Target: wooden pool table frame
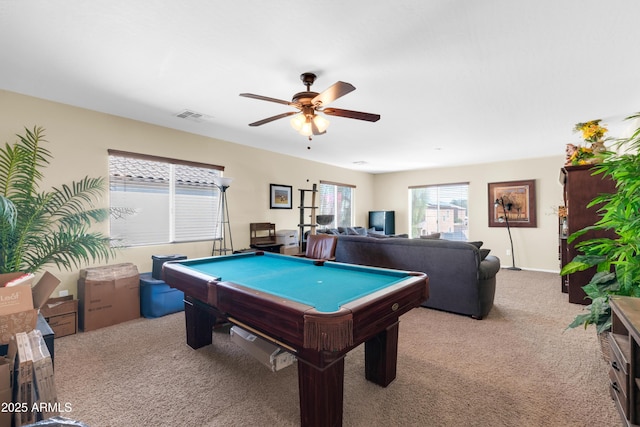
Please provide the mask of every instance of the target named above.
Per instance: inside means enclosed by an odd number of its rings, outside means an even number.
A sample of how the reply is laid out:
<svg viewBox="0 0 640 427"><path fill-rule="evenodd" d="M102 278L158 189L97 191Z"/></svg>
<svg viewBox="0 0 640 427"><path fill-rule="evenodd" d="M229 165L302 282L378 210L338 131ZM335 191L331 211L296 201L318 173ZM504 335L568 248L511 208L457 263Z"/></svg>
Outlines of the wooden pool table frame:
<svg viewBox="0 0 640 427"><path fill-rule="evenodd" d="M410 272L405 279L386 288L341 306L337 312L321 313L309 306L230 282L219 282L210 276L181 265L180 261L164 263L162 276L167 284L184 292L187 344L195 349L212 344L212 329L216 323L228 321L246 327L295 354L297 358L301 425L306 426L338 426L342 424L343 398L344 358L349 351L365 342L365 378L385 388L396 378L399 316L418 306L428 298L428 279L425 274ZM343 335L348 331L348 340L326 340L333 332ZM319 337L309 339L310 331L319 329Z"/></svg>

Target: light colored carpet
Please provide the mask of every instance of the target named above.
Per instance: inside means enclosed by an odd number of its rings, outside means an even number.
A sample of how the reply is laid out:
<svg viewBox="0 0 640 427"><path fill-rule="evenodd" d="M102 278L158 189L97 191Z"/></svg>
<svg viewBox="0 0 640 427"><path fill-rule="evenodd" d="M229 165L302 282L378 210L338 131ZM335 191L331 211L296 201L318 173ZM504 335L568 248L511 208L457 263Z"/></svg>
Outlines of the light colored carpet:
<svg viewBox="0 0 640 427"><path fill-rule="evenodd" d="M422 308L415 309L401 317L397 379L385 389L364 379L364 348L360 346L347 355L345 365L344 426L618 426L621 421L608 392L608 367L601 355L594 329L564 329L584 307L568 303L566 294L560 293L559 276L549 273L503 270L499 272L495 306L487 318L480 321L458 315ZM56 340L55 374L60 401L69 404L72 411L61 415L84 422L92 427L119 426L294 426L299 424L297 369L294 365L274 374L234 344L224 332L214 332L214 344L195 351L186 345L183 312L156 319L139 319L119 325Z"/></svg>

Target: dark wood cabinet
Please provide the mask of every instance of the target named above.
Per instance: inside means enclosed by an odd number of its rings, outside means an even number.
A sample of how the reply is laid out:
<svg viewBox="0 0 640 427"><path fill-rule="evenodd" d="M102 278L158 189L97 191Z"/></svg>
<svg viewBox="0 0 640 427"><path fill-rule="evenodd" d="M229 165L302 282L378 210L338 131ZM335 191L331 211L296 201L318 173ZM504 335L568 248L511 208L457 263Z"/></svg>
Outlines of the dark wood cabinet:
<svg viewBox="0 0 640 427"><path fill-rule="evenodd" d="M588 226L594 225L600 218L598 211L599 206L586 207L599 194L616 192L614 182L608 178L603 178L601 174L593 175L592 164L583 166L564 166L561 171L561 182L564 187L564 201L567 215L566 220L566 237ZM587 299L582 287L589 283L595 272L595 267L587 270L575 273L562 277L562 287L568 294L569 302L586 305L592 300ZM570 243L566 239L560 230L560 262L562 267L569 262L577 255L581 253L576 248L576 244L582 241L595 238L606 237L615 238L615 232L591 231Z"/></svg>
<svg viewBox="0 0 640 427"><path fill-rule="evenodd" d="M610 383L610 394L614 401L623 421L624 426L639 425L640 421L640 339L639 331L640 327L640 298L615 296L611 298L610 304L612 311L612 329L608 336L608 343L610 347L609 373Z"/></svg>

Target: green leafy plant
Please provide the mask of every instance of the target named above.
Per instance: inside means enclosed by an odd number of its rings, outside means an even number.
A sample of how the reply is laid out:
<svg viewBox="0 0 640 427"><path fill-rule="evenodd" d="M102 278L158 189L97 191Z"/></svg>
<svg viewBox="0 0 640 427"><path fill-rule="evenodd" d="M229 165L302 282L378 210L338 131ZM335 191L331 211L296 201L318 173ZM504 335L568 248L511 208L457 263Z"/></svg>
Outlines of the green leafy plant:
<svg viewBox="0 0 640 427"><path fill-rule="evenodd" d="M0 273L19 271L36 272L46 265L55 265L59 268L69 270L91 261L107 260L114 255L107 236L90 230L93 224L106 220L109 214L108 209L96 208L94 204L105 190L105 180L101 178L86 178L45 191L39 190L43 178L42 169L48 165L53 155L45 148L44 129L35 126L32 130L25 128L25 135L17 135L19 139L13 144L6 143L0 150Z"/></svg>
<svg viewBox="0 0 640 427"><path fill-rule="evenodd" d="M568 241L573 241L591 230L613 230L617 238L596 238L583 241L575 246L583 253L577 256L560 271L562 276L596 266L596 272L590 281L583 289L592 302L585 309L589 312L577 316L568 327L595 325L599 334L611 328L611 310L608 302L612 295L640 297L640 127L630 137L619 140L613 145L617 150L602 152L603 162L593 166L594 174L599 174L612 179L615 183L616 193L597 195L588 206L599 206L600 219L593 225L578 231L569 236ZM627 120L640 118L639 113L627 118Z"/></svg>

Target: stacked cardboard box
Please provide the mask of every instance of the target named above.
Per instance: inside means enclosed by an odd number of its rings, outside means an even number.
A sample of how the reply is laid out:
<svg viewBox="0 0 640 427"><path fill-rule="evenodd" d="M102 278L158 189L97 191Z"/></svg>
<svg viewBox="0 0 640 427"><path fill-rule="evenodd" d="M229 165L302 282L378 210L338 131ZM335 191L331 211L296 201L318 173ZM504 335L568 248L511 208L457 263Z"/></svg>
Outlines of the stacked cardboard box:
<svg viewBox="0 0 640 427"><path fill-rule="evenodd" d="M50 385L46 390L45 384L53 384L53 370L51 358L41 333L35 329L38 317L38 309L42 307L59 283L58 279L47 271L32 288L34 274L14 273L0 274L0 344L8 344L7 357L0 357L0 402L4 402L8 411L0 411L0 426L8 426L13 425L17 427L34 423L41 417L51 415L37 410L38 398L49 403L50 407L55 409L55 393L52 394ZM35 383L41 379L45 380L39 393ZM37 345L32 345L32 340L27 333L32 334ZM44 347L46 352L39 348Z"/></svg>
<svg viewBox="0 0 640 427"><path fill-rule="evenodd" d="M296 254L299 250L298 245L298 230L277 230L276 233L276 243L283 245L280 250L281 253L290 254L294 249Z"/></svg>
<svg viewBox="0 0 640 427"><path fill-rule="evenodd" d="M53 366L50 354L40 331L36 329L28 333L29 341L33 358L33 371L36 395L38 419L47 419L51 417L59 415L57 392L55 384Z"/></svg>
<svg viewBox="0 0 640 427"><path fill-rule="evenodd" d="M16 427L24 426L59 415L59 408L51 358L40 331L34 330L28 333L20 332L15 334L15 345L17 349L17 367L15 376L14 413L14 423Z"/></svg>
<svg viewBox="0 0 640 427"><path fill-rule="evenodd" d="M18 364L18 368L16 378L16 388L15 401L17 410L14 417L15 426L22 426L27 425L36 421L35 413L32 410L35 399L33 367L33 356L28 336L23 332L15 333L15 339L17 344Z"/></svg>
<svg viewBox="0 0 640 427"><path fill-rule="evenodd" d="M85 332L135 319L140 317L140 303L139 274L136 266L130 262L108 266L84 269L80 271L78 283L79 319L79 328Z"/></svg>
<svg viewBox="0 0 640 427"><path fill-rule="evenodd" d="M283 246L281 247L280 248L280 252L281 254L290 255L296 255L300 253L300 250L298 246Z"/></svg>
<svg viewBox="0 0 640 427"><path fill-rule="evenodd" d="M72 294L67 296L49 299L40 311L47 322L54 332L56 338L74 334L77 332L78 324L78 300L74 300Z"/></svg>
<svg viewBox="0 0 640 427"><path fill-rule="evenodd" d="M12 273L0 274L0 344L8 344L13 336L18 332L29 332L35 328L37 321L38 309L43 306L53 291L60 282L56 277L46 271L36 285L31 286L31 279L19 285L4 287L6 283L25 275L22 273Z"/></svg>
<svg viewBox="0 0 640 427"><path fill-rule="evenodd" d="M12 401L14 363L14 359L9 357L0 357L0 404L5 408L10 408ZM0 413L0 426L11 426L12 412L7 410L2 410Z"/></svg>

